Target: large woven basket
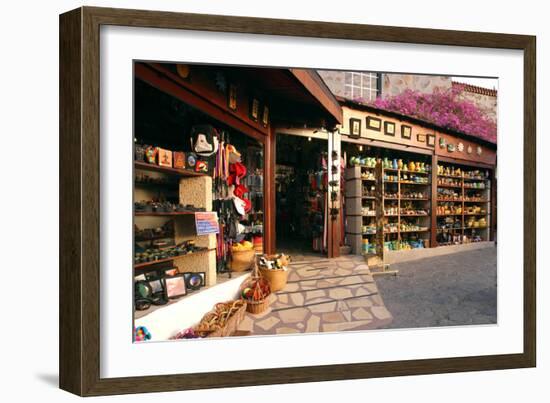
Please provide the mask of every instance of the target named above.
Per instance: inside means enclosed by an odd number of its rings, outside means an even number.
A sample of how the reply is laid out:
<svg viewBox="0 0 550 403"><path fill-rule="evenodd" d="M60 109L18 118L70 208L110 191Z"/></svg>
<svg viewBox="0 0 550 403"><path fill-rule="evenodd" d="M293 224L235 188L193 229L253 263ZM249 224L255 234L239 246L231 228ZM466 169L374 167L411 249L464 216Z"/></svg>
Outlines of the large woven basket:
<svg viewBox="0 0 550 403"><path fill-rule="evenodd" d="M252 248L251 250L235 251L232 252L230 264L230 269L234 272L240 272L245 271L251 268L253 264L256 251Z"/></svg>
<svg viewBox="0 0 550 403"><path fill-rule="evenodd" d="M195 328L198 334L202 333L204 337L225 337L233 335L241 321L243 320L247 305L245 301L239 302L240 306L224 319L222 326L217 326L211 330L199 331L200 326L209 320L209 317L215 316L219 316L219 311L218 306L223 306L227 307L235 303L237 301L229 301L224 303L216 304L213 310L206 314L201 321Z"/></svg>
<svg viewBox="0 0 550 403"><path fill-rule="evenodd" d="M280 269L269 269L260 267L259 271L262 277L266 278L270 283L271 291L276 292L281 290L285 288L287 284L288 274L288 270Z"/></svg>

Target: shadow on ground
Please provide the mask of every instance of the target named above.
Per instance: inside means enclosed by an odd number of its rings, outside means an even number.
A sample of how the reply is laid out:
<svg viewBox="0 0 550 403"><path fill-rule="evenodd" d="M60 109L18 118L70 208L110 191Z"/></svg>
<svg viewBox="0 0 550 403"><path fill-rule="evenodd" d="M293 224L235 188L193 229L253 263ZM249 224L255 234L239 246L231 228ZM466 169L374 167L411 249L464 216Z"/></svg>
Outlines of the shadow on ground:
<svg viewBox="0 0 550 403"><path fill-rule="evenodd" d="M407 328L464 325L495 324L497 320L497 270L496 247L462 252L391 265L391 269L399 270L399 276L377 276L377 286L386 306L393 316L394 320L387 328Z"/></svg>

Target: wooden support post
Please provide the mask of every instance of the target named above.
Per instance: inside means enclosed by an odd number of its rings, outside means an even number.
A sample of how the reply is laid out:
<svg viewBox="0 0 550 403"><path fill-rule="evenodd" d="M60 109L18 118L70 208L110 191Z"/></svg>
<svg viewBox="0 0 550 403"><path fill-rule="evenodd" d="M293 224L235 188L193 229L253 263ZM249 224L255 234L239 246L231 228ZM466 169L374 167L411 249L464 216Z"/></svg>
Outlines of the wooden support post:
<svg viewBox="0 0 550 403"><path fill-rule="evenodd" d="M431 188L430 209L431 214L430 227L430 247L437 247L437 242L436 238L437 234L437 182L438 178L437 174L438 156L433 153L432 158Z"/></svg>

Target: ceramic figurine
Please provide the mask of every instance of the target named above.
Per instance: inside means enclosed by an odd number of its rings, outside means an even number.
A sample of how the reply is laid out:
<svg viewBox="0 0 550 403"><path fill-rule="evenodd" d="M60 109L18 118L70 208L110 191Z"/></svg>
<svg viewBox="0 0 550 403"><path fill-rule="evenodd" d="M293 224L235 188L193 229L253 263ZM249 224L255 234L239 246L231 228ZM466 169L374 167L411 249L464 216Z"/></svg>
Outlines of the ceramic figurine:
<svg viewBox="0 0 550 403"><path fill-rule="evenodd" d="M398 161L398 169L402 170L403 168L403 161L404 160L400 159Z"/></svg>
<svg viewBox="0 0 550 403"><path fill-rule="evenodd" d="M418 172L420 172L420 162L416 162L416 165L415 170Z"/></svg>
<svg viewBox="0 0 550 403"><path fill-rule="evenodd" d="M393 159L392 166L392 168L397 170L398 168L398 166L397 159Z"/></svg>
<svg viewBox="0 0 550 403"><path fill-rule="evenodd" d="M411 162L410 160L409 165L408 167L409 171L414 172L416 167L414 162L412 160Z"/></svg>

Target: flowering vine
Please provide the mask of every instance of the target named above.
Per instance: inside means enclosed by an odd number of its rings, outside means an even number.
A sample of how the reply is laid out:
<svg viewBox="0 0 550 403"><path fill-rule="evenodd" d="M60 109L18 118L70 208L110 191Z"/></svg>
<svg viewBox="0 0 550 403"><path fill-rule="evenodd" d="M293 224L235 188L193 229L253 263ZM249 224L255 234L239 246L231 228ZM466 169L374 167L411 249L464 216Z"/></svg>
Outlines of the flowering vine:
<svg viewBox="0 0 550 403"><path fill-rule="evenodd" d="M432 93L423 93L408 89L398 95L384 99L378 98L369 104L377 108L395 112L427 121L439 126L472 135L496 144L497 136L497 128L496 123L484 115L480 109L472 102L464 99L460 99L460 95L463 90L463 86L455 86L447 90L436 90ZM357 102L362 102L362 99L356 99Z"/></svg>

